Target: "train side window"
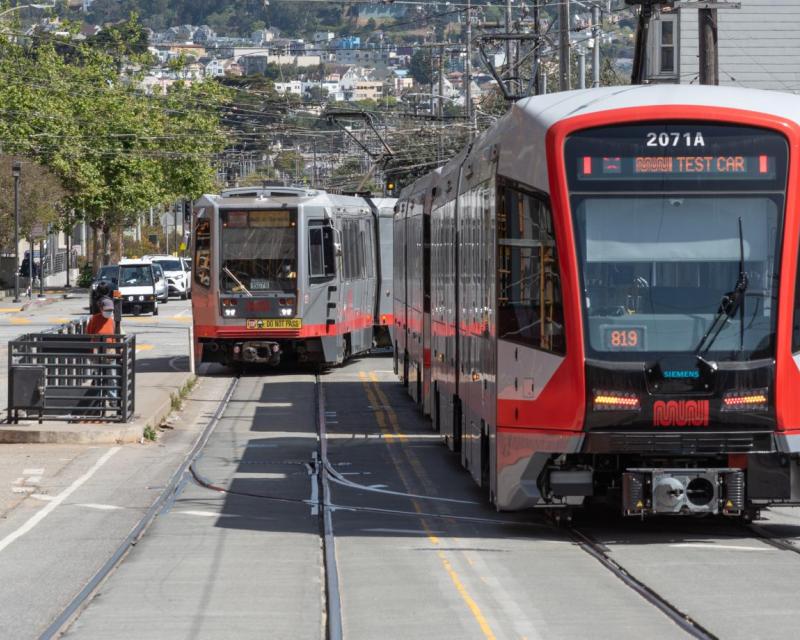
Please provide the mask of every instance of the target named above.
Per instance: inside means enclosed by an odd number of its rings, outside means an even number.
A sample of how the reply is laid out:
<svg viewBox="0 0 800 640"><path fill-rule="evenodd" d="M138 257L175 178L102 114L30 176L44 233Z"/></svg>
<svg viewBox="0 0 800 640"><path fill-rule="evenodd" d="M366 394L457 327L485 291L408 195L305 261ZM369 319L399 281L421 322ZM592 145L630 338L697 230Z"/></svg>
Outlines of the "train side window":
<svg viewBox="0 0 800 640"><path fill-rule="evenodd" d="M365 235L363 231L357 229L358 237L358 244L357 249L359 265L358 272L358 277L363 279L366 275L365 244Z"/></svg>
<svg viewBox="0 0 800 640"><path fill-rule="evenodd" d="M311 221L309 228L309 277L311 282L328 279L335 276L334 241L333 229L329 226L316 221Z"/></svg>
<svg viewBox="0 0 800 640"><path fill-rule="evenodd" d="M352 247L350 241L350 227L349 220L342 220L342 246L343 244L342 269L344 280L349 280L352 276Z"/></svg>
<svg viewBox="0 0 800 640"><path fill-rule="evenodd" d="M497 268L498 338L561 354L565 353L565 341L560 272L552 215L548 202L544 198L516 189L506 187L498 190L497 217L498 256Z"/></svg>
<svg viewBox="0 0 800 640"><path fill-rule="evenodd" d="M195 283L205 288L211 287L211 224L208 218L198 216L195 225L195 249L193 263Z"/></svg>

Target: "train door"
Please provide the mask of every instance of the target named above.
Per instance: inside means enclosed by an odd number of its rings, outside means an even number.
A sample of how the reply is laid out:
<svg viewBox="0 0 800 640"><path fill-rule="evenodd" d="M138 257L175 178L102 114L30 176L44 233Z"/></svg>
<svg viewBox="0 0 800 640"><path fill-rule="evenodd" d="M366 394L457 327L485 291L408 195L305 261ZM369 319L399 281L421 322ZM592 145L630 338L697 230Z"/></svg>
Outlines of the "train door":
<svg viewBox="0 0 800 640"><path fill-rule="evenodd" d="M408 305L409 313L408 352L408 393L417 404L421 404L422 394L422 348L423 319L422 296L422 203L414 203L412 214L408 220L409 232L409 261L407 274L409 287L409 301Z"/></svg>
<svg viewBox="0 0 800 640"><path fill-rule="evenodd" d="M214 205L198 206L194 212L193 253L192 269L193 287L192 305L193 319L195 361L201 363L203 358L201 338L215 336L214 329L218 323L218 304L214 286L212 267L214 228L217 221L217 209Z"/></svg>
<svg viewBox="0 0 800 640"><path fill-rule="evenodd" d="M520 457L533 452L503 446L504 439L518 438L527 429L536 428L546 424L555 407L547 405L538 398L564 359L565 342L560 272L552 214L547 196L517 185L498 182L497 215L496 301L497 361L497 469L492 490L498 509L513 509L520 497L515 495L523 479L520 475L528 466L517 464ZM503 458L500 451L515 450L517 458ZM549 454L542 451L543 464Z"/></svg>
<svg viewBox="0 0 800 640"><path fill-rule="evenodd" d="M456 262L457 248L456 209L456 201L453 197L443 208L444 240L443 289L444 293L443 305L444 345L444 369L440 405L441 413L440 428L450 447L454 447L455 423L457 412L457 388L458 372L457 343L458 330L457 323L457 280L458 274Z"/></svg>
<svg viewBox="0 0 800 640"><path fill-rule="evenodd" d="M316 216L301 216L307 227L307 252L308 288L303 300L303 316L310 325L323 325L324 329L321 336L320 347L324 350L320 357L325 361L336 361L338 350L337 337L329 337L328 331L337 324L338 313L339 285L336 279L336 234L332 221L326 217L321 210ZM317 355L311 351L317 346L313 341L307 341L304 346L305 354L299 353L300 358L316 359Z"/></svg>
<svg viewBox="0 0 800 640"><path fill-rule="evenodd" d="M425 209L422 216L422 302L423 306L422 349L422 391L421 406L424 415L431 415L431 390L432 386L431 357L431 214L431 201L429 195L426 199Z"/></svg>
<svg viewBox="0 0 800 640"><path fill-rule="evenodd" d="M459 281L458 290L459 295L458 340L459 375L456 394L458 398L455 426L453 437L457 451L461 452L461 464L467 464L463 444L465 433L465 425L469 425L470 407L470 385L472 377L472 345L469 328L472 318L472 263L474 259L471 213L469 194L462 193L458 197L458 277Z"/></svg>
<svg viewBox="0 0 800 640"><path fill-rule="evenodd" d="M371 249L371 219L363 216L355 220L356 248L358 261L357 288L355 299L354 320L355 324L353 334L354 352L362 352L371 348L372 342L374 311L374 264Z"/></svg>
<svg viewBox="0 0 800 640"><path fill-rule="evenodd" d="M406 240L406 223L405 218L406 202L401 201L393 220L393 284L392 288L394 325L394 370L404 384L408 382L405 368L407 307L405 266L407 253Z"/></svg>
<svg viewBox="0 0 800 640"><path fill-rule="evenodd" d="M470 417L468 436L465 441L468 446L469 468L474 480L481 486L487 485L490 477L490 438L496 421L495 374L495 353L493 336L494 254L495 189L492 181L485 181L475 187L471 192L475 254L473 274L474 278L474 318L471 324L471 338L474 348L474 357L472 379L470 386L470 403L474 410Z"/></svg>
<svg viewBox="0 0 800 640"><path fill-rule="evenodd" d="M477 303L478 275L476 267L479 262L479 237L476 222L476 213L475 190L471 189L461 196L463 203L464 225L466 234L464 259L460 265L465 272L463 337L464 351L464 364L459 395L462 401L461 448L461 460L464 467L471 470L472 464L472 442L479 423L480 397L476 390L479 377L478 366L478 342L475 329L478 315Z"/></svg>

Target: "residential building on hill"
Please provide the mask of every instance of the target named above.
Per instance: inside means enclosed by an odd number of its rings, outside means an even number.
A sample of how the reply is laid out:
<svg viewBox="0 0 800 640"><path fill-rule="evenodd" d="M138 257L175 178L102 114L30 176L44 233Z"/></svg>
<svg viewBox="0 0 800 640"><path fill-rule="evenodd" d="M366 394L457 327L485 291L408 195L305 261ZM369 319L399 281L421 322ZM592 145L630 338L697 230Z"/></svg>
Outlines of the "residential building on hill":
<svg viewBox="0 0 800 640"><path fill-rule="evenodd" d="M719 74L719 84L800 93L800 68L796 63L800 55L800 4L793 2L776 3L772 0L740 0L740 8L726 8L717 10ZM699 82L699 9L687 6L677 8L666 8L654 15L651 24L648 45L646 75L649 82L690 84Z"/></svg>

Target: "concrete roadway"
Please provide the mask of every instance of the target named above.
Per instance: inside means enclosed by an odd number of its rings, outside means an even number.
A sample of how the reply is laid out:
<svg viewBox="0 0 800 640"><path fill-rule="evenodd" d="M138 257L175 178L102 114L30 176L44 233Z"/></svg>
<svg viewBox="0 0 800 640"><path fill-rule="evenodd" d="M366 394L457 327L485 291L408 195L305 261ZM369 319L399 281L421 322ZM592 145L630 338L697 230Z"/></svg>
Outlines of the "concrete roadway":
<svg viewBox="0 0 800 640"><path fill-rule="evenodd" d="M330 461L350 486L332 485L344 638L431 638L681 638L686 634L564 536L530 514L498 514L417 412L391 372L391 358L363 358L323 375ZM310 371L252 373L244 376L195 469L208 487L188 480L67 632L69 638L324 638L325 607L319 516L311 504L317 492L310 464L317 449L314 416L315 386ZM0 521L0 637L35 638L104 562L165 485L224 394L231 376L222 371L204 378L174 430L156 445L89 448L8 446L0 466L0 483L8 487ZM616 561L717 635L726 638L792 636L800 609L795 597L800 556L773 548L732 524L692 520L631 522L612 519L588 521L580 526L605 544ZM797 537L799 512L786 509L771 512L766 526L787 537Z"/></svg>
<svg viewBox="0 0 800 640"><path fill-rule="evenodd" d="M173 429L154 444L119 447L101 446L18 444L0 445L0 638L36 638L119 545L154 499L182 460L211 411L216 409L215 394L222 395L227 379L203 379L196 399L188 405ZM149 317L123 319L124 331L138 333L139 364L158 371L187 370L189 303L172 300L155 322ZM20 312L19 306L0 301L0 362L5 362L8 340L26 331L43 329L87 314L85 294L69 300L54 296ZM0 409L5 409L7 370L0 366Z"/></svg>
<svg viewBox="0 0 800 640"><path fill-rule="evenodd" d="M484 496L415 410L392 373L390 358L365 358L324 374L330 461L351 486L332 485L344 638L529 638L679 638L687 635L562 534L529 514L498 514L486 505ZM72 638L323 638L324 613L318 516L306 501L316 496L307 465L315 450L313 376L300 372L245 376L197 466L198 474L228 494L189 483L66 635ZM794 598L800 556L777 550L731 524L690 520L631 522L613 519L581 525L607 545L614 559L720 637L790 636L800 609ZM798 534L790 525L797 513L783 509L787 524L781 535Z"/></svg>

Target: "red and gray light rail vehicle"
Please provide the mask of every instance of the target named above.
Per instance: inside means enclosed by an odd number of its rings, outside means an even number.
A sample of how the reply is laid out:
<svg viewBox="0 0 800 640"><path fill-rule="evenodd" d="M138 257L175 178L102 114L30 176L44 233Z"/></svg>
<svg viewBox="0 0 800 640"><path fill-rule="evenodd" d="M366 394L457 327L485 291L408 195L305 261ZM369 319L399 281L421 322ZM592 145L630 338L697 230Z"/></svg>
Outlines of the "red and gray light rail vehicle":
<svg viewBox="0 0 800 640"><path fill-rule="evenodd" d="M195 202L193 221L193 307L195 355L198 362L216 362L232 366L249 363L277 364L284 358L323 365L336 364L376 346L390 346L393 326L391 286L392 219L395 200L335 195L313 189L286 187L228 189L219 195L207 195Z"/></svg>
<svg viewBox="0 0 800 640"><path fill-rule="evenodd" d="M798 248L800 228L800 96L731 88L662 85L567 92L523 100L451 162L402 191L395 216L395 319L396 369L413 397L500 510L573 508L596 500L620 504L624 514L722 514L748 518L772 503L800 503L800 286Z"/></svg>

